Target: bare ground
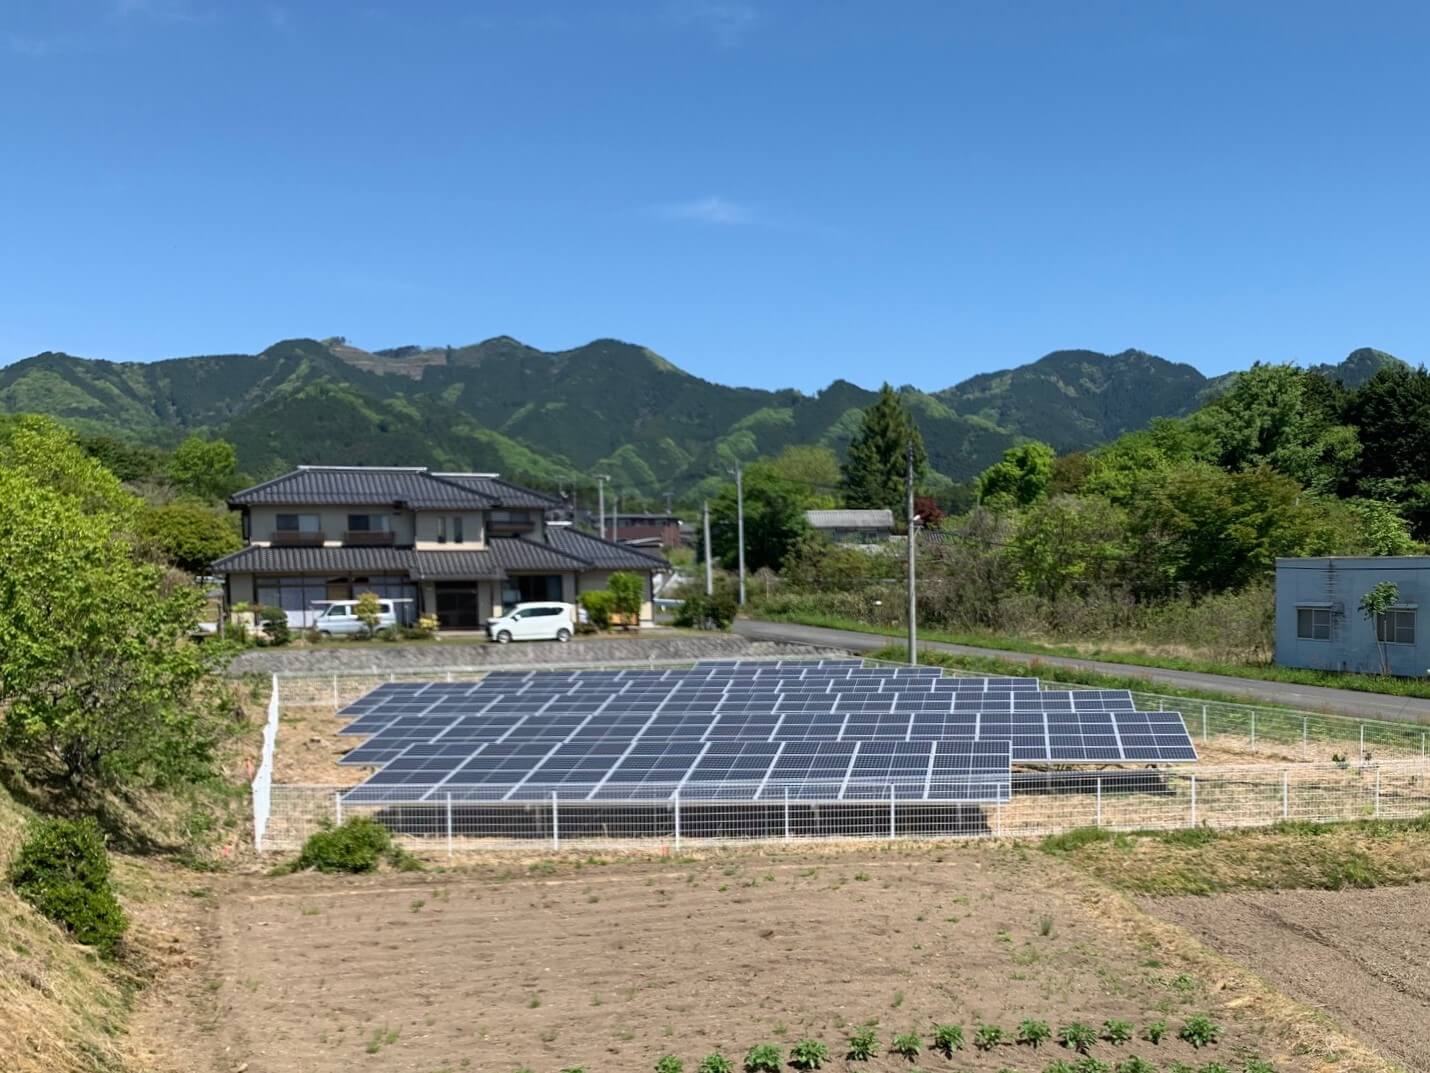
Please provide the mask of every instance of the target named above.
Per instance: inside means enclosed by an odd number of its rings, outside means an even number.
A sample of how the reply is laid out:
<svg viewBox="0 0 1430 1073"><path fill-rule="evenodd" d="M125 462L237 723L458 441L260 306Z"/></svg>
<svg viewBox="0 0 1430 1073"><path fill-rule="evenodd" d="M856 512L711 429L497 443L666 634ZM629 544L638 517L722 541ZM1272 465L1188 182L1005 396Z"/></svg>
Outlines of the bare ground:
<svg viewBox="0 0 1430 1073"><path fill-rule="evenodd" d="M1274 998L1235 982L1235 971L1210 958L1189 957L1176 930L1139 919L1121 896L1095 890L1059 863L1015 846L962 846L828 852L718 854L704 859L503 864L456 872L362 877L235 877L216 882L213 897L192 898L192 970L178 973L147 1003L138 1031L152 1036L155 1068L256 1073L321 1073L353 1067L419 1073L447 1070L648 1070L662 1053L676 1052L690 1068L716 1048L736 1058L754 1043L820 1038L839 1056L853 1026L877 1020L881 1039L941 1022L997 1024L1011 1032L1023 1018L1093 1023L1121 1017L1139 1025L1209 1011L1226 1029L1222 1045L1199 1053L1178 1042L1095 1047L1096 1056L1113 1062L1136 1052L1156 1063L1220 1061L1231 1068L1257 1053L1285 1071L1337 1068L1296 1048ZM1063 1051L1010 1046L956 1056L960 1070L1040 1069ZM864 1067L875 1071L911 1067L886 1056ZM1346 1069L1374 1069L1351 1044ZM943 1059L924 1055L924 1067L953 1067Z"/></svg>
<svg viewBox="0 0 1430 1073"><path fill-rule="evenodd" d="M1422 885L1366 891L1303 891L1223 894L1211 897L1167 898L1147 902L1152 911L1184 926L1215 949L1243 963L1294 998L1327 1012L1357 1035L1378 1042L1381 1049L1413 1070L1430 1070L1430 887Z"/></svg>

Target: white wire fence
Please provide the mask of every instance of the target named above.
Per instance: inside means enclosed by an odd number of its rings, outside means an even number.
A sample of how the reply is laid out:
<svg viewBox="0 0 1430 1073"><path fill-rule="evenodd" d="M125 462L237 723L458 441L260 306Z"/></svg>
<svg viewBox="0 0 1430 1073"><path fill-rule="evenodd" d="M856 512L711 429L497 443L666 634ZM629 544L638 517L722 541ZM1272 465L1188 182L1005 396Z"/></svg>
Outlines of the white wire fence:
<svg viewBox="0 0 1430 1073"><path fill-rule="evenodd" d="M1334 822L1418 817L1430 811L1428 726L1358 719L1272 706L1200 701L1140 691L1131 693L1138 709L1179 711L1204 757L1194 770L1152 769L1014 771L1009 800L981 803L926 801L895 786L868 787L860 801L813 802L750 793L754 801L709 800L715 790L690 785L651 801L588 803L543 796L517 802L483 802L448 796L441 786L404 786L407 803L362 803L344 798L351 786L272 784L273 756L281 706L337 711L386 681L475 681L492 670L557 669L526 666L432 668L398 672L274 676L262 761L253 785L255 840L258 850L294 850L320 828L354 815L370 816L387 826L408 849L436 853L494 849L620 848L763 840L1038 837L1092 825L1117 830L1170 830L1200 826L1224 828L1263 826L1285 821ZM689 666L677 660L560 665L564 668ZM1044 689L1080 689L1086 686L1044 680ZM1208 761L1223 749L1234 763ZM947 675L982 676L947 668Z"/></svg>
<svg viewBox="0 0 1430 1073"><path fill-rule="evenodd" d="M1034 838L1086 827L1125 831L1260 827L1291 821L1330 823L1369 819L1413 819L1430 812L1430 761L1402 760L1363 765L1330 763L1228 767L1194 771L1143 770L1014 772L1009 800L975 803L912 799L895 787L883 794L871 786L859 801L810 802L774 792L757 801L710 800L700 787L687 785L661 800L589 803L560 799L556 794L517 802L475 802L436 786L406 786L415 801L406 803L357 803L339 786L274 786L261 850L295 850L314 832L357 815L381 822L410 851L440 854L487 850L670 849L744 841L889 840L916 838Z"/></svg>

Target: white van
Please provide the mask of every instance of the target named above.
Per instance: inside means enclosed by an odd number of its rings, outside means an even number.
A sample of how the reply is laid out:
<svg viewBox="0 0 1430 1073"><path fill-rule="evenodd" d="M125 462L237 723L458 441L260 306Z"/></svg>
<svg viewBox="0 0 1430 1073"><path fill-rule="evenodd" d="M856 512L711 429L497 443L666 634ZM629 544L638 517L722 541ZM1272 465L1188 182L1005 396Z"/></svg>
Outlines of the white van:
<svg viewBox="0 0 1430 1073"><path fill-rule="evenodd" d="M499 618L489 620L487 630L490 640L503 644L516 640L554 640L563 643L569 641L574 631L571 608L568 604L553 602L538 603L521 603Z"/></svg>
<svg viewBox="0 0 1430 1073"><path fill-rule="evenodd" d="M365 635L368 627L356 615L357 600L333 601L315 617L312 627L325 636ZM379 616L374 632L395 628L398 620L393 600L379 599Z"/></svg>

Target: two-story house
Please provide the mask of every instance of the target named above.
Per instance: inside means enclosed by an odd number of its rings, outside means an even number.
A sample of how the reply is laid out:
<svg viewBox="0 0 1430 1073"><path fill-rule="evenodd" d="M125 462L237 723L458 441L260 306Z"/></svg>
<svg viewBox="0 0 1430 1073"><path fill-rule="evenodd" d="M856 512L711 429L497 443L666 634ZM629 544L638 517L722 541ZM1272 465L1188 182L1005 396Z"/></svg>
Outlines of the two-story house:
<svg viewBox="0 0 1430 1073"><path fill-rule="evenodd" d="M214 563L213 571L224 579L227 603L256 603L283 608L293 626L307 626L326 601L351 598L367 590L397 600L406 620L433 613L443 629L474 629L518 602L556 600L575 604L582 592L605 587L612 571L635 571L647 580L641 621L651 621L651 575L670 568L664 559L547 521L547 514L565 506L560 500L504 481L492 474L438 473L419 467L302 466L290 473L231 495L229 507L241 511L246 548Z"/></svg>

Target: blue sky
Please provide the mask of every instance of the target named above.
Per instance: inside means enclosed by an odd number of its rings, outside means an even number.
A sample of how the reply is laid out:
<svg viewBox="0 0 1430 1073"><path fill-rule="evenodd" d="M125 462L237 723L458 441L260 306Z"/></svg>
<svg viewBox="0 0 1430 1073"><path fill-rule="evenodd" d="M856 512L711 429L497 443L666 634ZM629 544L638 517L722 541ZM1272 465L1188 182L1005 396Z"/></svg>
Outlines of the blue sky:
<svg viewBox="0 0 1430 1073"><path fill-rule="evenodd" d="M1142 348L1214 373L1260 360L1336 361L1355 346L1375 345L1417 362L1430 356L1430 10L1422 4L720 0L423 3L176 0L0 0L0 363L48 349L119 360L255 350L286 336L343 334L359 345L458 344L504 333L552 350L608 335L646 344L698 375L730 383L817 388L837 376L937 388L1062 347Z"/></svg>

